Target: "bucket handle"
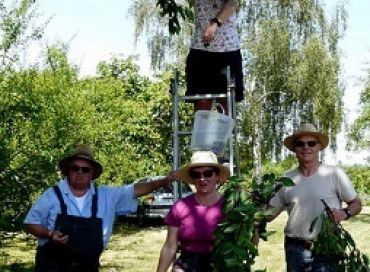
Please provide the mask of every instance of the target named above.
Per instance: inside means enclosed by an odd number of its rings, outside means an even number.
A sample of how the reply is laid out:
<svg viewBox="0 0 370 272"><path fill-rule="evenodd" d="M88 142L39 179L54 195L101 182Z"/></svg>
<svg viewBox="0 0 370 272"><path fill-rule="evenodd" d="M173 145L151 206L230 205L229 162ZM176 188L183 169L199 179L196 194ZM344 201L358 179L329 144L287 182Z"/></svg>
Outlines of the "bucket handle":
<svg viewBox="0 0 370 272"><path fill-rule="evenodd" d="M213 111L220 112L217 110L218 108L221 109L223 115L224 114L225 116L225 110L222 104L218 102L218 101L214 99L212 102L211 111Z"/></svg>

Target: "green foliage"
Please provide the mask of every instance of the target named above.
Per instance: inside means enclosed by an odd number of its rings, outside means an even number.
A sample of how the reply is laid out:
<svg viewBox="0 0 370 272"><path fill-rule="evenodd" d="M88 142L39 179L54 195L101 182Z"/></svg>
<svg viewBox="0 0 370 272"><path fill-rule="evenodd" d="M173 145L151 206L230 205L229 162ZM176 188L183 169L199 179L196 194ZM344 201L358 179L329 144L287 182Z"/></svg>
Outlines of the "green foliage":
<svg viewBox="0 0 370 272"><path fill-rule="evenodd" d="M294 168L295 167L297 167L297 160L295 156L291 155L292 156L287 156L284 160L274 163L270 161L264 161L261 171L262 171L262 174L272 173L276 173L276 175L281 176L287 171Z"/></svg>
<svg viewBox="0 0 370 272"><path fill-rule="evenodd" d="M320 217L315 220L312 225L321 222L321 230L314 242L312 252L316 255L332 256L336 260L335 271L342 272L368 272L370 268L369 258L360 252L356 247L356 245L349 232L344 229L341 224L334 223L323 213Z"/></svg>
<svg viewBox="0 0 370 272"><path fill-rule="evenodd" d="M274 194L283 186L291 186L295 184L288 178L278 178L273 174L265 174L260 181L240 178L235 176L231 177L229 182L222 186L224 202L223 205L224 220L218 226L215 233L215 246L213 259L214 271L231 271L229 272L251 271L251 267L254 263L255 258L258 254L258 250L255 241L257 232L262 239L266 240L271 233L266 232L266 226L267 220L272 214L270 210L266 210L267 204Z"/></svg>
<svg viewBox="0 0 370 272"><path fill-rule="evenodd" d="M169 64L173 64L182 69L185 67L185 58L188 52L189 38L193 29L192 22L191 1L181 0L139 0L133 1L130 9L130 13L135 21L135 39L137 40L143 32L146 38L151 61L151 67L156 71L161 70ZM177 32L177 36L172 34Z"/></svg>
<svg viewBox="0 0 370 272"><path fill-rule="evenodd" d="M356 145L359 147L369 148L370 142L370 70L368 67L366 77L364 80L364 87L360 95L361 112L359 116L355 121L351 128L351 132L350 134L351 138L355 141Z"/></svg>
<svg viewBox="0 0 370 272"><path fill-rule="evenodd" d="M78 143L88 143L93 147L96 157L104 167L104 172L99 182L118 185L128 183L139 177L155 174L164 174L170 169L171 155L171 128L170 97L168 90L170 76L166 74L153 81L138 74L138 69L132 58L125 60L114 58L109 62L104 62L99 65L99 76L95 78L78 79L77 68L68 63L66 48L55 46L47 50L44 70L31 69L22 71L7 70L0 81L0 91L2 95L0 102L0 154L2 158L0 165L0 198L2 199L0 207L0 229L16 229L20 227L25 214L30 206L43 190L53 184L61 177L57 170L57 164L61 157L69 153Z"/></svg>
<svg viewBox="0 0 370 272"><path fill-rule="evenodd" d="M193 13L189 5L190 4L190 0L189 1L185 1L188 5L187 6L183 5L184 1L169 0L157 0L157 4L160 8L161 12L160 13L161 17L168 16L168 25L169 33L172 34L177 34L180 32L181 28L181 24L179 18L179 17L183 20L192 20L193 18Z"/></svg>
<svg viewBox="0 0 370 272"><path fill-rule="evenodd" d="M15 0L11 1L0 1L0 56L1 60L0 65L0 70L4 70L10 67L22 66L22 60L20 59L21 53L20 48L27 47L30 41L36 40L40 39L43 34L44 26L34 27L34 21L38 16L34 8L34 0Z"/></svg>
<svg viewBox="0 0 370 272"><path fill-rule="evenodd" d="M368 195L370 194L370 170L368 166L356 166L346 167L344 169L346 173L349 177L357 191L361 194Z"/></svg>
<svg viewBox="0 0 370 272"><path fill-rule="evenodd" d="M66 69L66 63L58 62L53 72L46 70L42 72L31 69L20 72L8 69L0 81L0 91L2 95L0 102L0 133L1 137L0 146L1 157L0 172L2 205L0 205L1 212L0 227L14 228L19 225L30 203L36 195L50 183L54 183L57 177L55 170L56 162L63 152L64 145L68 146L69 140L74 139L73 135L81 135L79 123L76 109L84 102L79 98L78 93L74 92L74 85L77 75L72 71ZM64 101L70 101L69 106Z"/></svg>

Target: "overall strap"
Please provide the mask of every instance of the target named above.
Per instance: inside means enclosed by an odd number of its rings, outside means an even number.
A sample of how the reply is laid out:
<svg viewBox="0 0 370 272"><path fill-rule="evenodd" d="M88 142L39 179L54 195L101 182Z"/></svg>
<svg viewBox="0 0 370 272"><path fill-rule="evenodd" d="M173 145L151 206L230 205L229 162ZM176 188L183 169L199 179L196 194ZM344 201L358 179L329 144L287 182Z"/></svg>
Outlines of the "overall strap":
<svg viewBox="0 0 370 272"><path fill-rule="evenodd" d="M55 192L60 203L61 209L62 214L67 215L67 207L63 199L60 189L56 184L54 187L53 185L53 188Z"/></svg>
<svg viewBox="0 0 370 272"><path fill-rule="evenodd" d="M97 213L97 209L98 195L98 191L96 183L95 185L94 183L95 193L93 196L92 200L91 215L92 218L96 218Z"/></svg>

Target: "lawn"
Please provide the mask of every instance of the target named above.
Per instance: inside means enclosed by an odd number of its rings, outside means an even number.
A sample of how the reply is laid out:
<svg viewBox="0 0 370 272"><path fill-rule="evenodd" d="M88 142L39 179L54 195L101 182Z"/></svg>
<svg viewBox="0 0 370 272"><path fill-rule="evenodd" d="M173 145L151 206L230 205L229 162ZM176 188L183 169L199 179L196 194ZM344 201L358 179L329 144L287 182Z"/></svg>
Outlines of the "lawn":
<svg viewBox="0 0 370 272"><path fill-rule="evenodd" d="M155 271L156 265L161 247L165 238L166 232L166 227L156 224L150 227L138 228L132 224L122 223L118 223L110 242L109 247L103 254L101 260L101 271L108 272L118 271L137 272L146 272ZM22 233L2 233L0 253L0 271L33 271L33 263L35 243L35 239ZM254 269L267 268L267 271L274 272L285 271L285 266L283 248L283 236L282 232L286 219L286 214L282 215L269 225L268 230L276 231L275 235L270 236L268 242L261 241L259 245L260 256L257 259ZM368 206L363 209L361 214L354 218L342 224L352 235L356 242L359 249L368 256L370 256L370 245L369 241L370 225L370 207Z"/></svg>

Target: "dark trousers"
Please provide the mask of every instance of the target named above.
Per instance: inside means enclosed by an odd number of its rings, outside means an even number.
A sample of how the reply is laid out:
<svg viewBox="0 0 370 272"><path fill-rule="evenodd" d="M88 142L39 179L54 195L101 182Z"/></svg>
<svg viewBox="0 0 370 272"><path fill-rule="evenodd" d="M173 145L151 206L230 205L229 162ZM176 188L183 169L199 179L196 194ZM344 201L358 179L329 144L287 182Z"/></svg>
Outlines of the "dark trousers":
<svg viewBox="0 0 370 272"><path fill-rule="evenodd" d="M287 272L335 272L334 267L335 262L334 258L329 256L313 255L310 246L310 242L293 238L285 237L285 252L287 267Z"/></svg>
<svg viewBox="0 0 370 272"><path fill-rule="evenodd" d="M175 262L174 264L174 268L176 267L181 269L186 272L211 272L213 271L211 265L211 254L203 253L197 253L184 250L181 250L180 256L178 258Z"/></svg>
<svg viewBox="0 0 370 272"><path fill-rule="evenodd" d="M65 256L51 256L47 248L40 246L36 250L35 271L38 272L99 272L99 260L95 260L80 262L76 262Z"/></svg>

